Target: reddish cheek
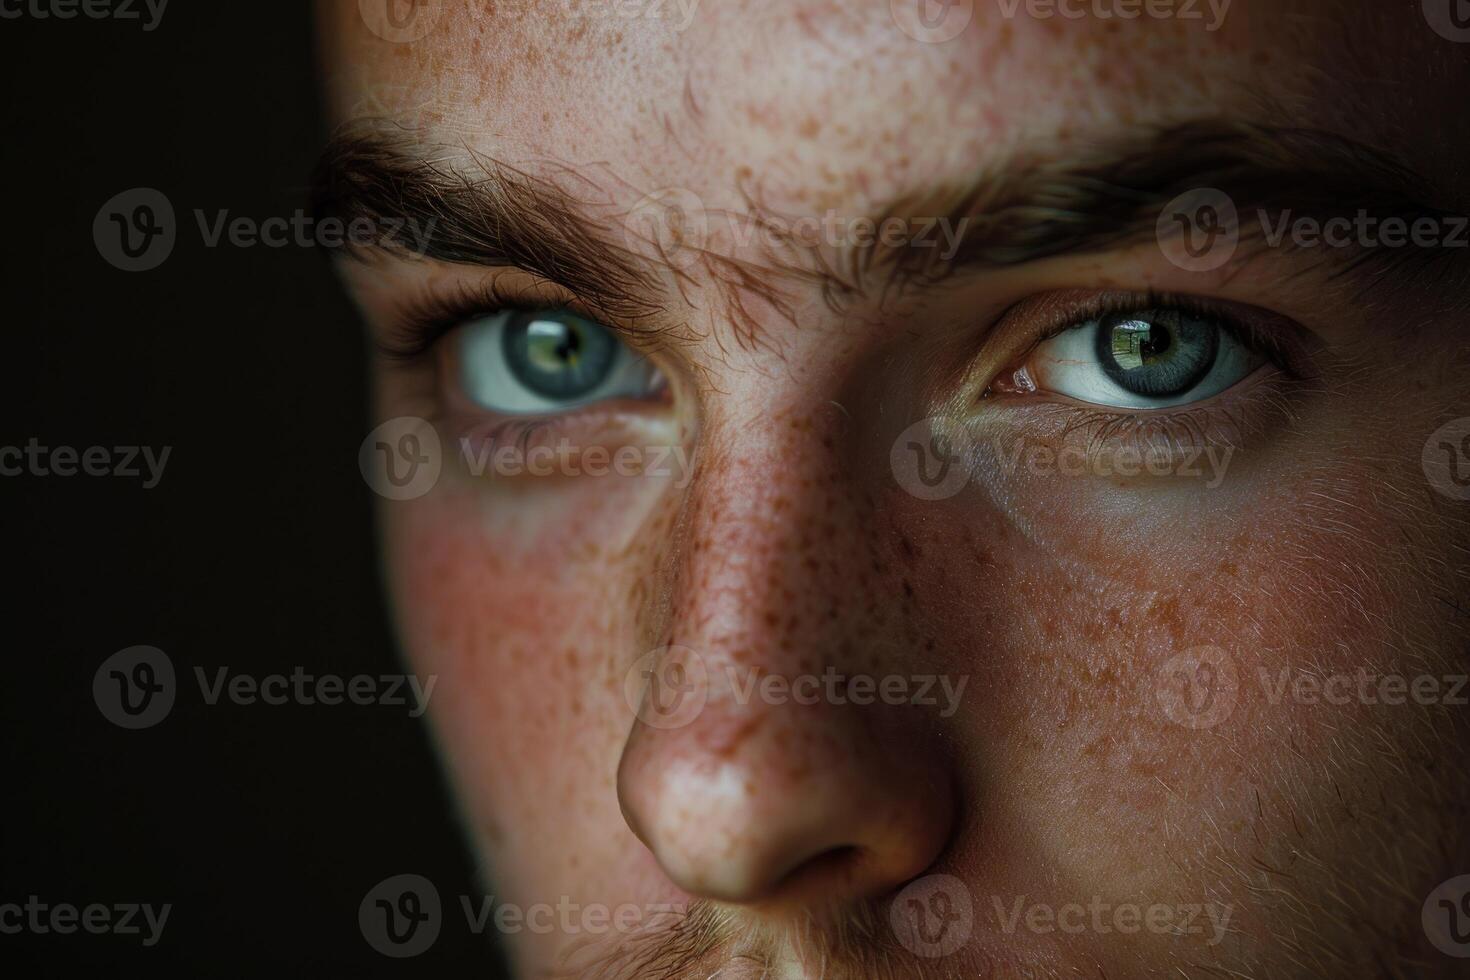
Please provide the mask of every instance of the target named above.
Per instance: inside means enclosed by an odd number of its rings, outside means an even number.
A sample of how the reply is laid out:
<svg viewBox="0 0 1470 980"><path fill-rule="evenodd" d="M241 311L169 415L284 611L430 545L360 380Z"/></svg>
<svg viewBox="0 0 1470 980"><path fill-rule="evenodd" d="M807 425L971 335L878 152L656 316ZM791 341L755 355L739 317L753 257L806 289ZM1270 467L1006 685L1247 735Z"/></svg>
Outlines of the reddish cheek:
<svg viewBox="0 0 1470 980"><path fill-rule="evenodd" d="M1259 507L1249 521L1222 521L1207 534L1188 522L1178 524L1183 547L1167 544L1152 533L1119 534L1094 522L1049 525L1053 547L1043 549L994 510L975 507L929 508L904 520L917 615L939 638L946 669L971 676L963 716L984 781L1017 779L1041 804L1066 786L1081 798L1111 801L1111 813L1148 831L1182 804L1232 796L1245 775L1282 778L1291 759L1329 757L1342 750L1342 728L1373 709L1360 705L1308 705L1270 695L1279 678L1379 665L1402 632L1392 624L1405 584L1374 542L1391 539L1390 519L1349 507L1337 514L1322 511L1322 494L1291 493L1285 505ZM1202 663L1213 669L1217 655L1227 663L1234 683L1212 676L1231 705L1225 716L1197 728L1169 714L1168 672ZM1315 514L1302 514L1301 500L1314 501ZM897 499L890 507L898 512L916 505Z"/></svg>
<svg viewBox="0 0 1470 980"><path fill-rule="evenodd" d="M574 806L603 779L610 783L622 737L622 671L635 640L628 634L641 562L647 562L646 530L628 526L648 509L632 498L652 488L624 486L622 492L588 492L592 487L561 487L530 511L523 500L495 499L498 490L450 485L415 503L389 505L383 517L389 573L399 634L416 673L440 678L429 714L471 813L494 816L502 826L525 825L542 801ZM561 778L566 773L581 774L580 781Z"/></svg>

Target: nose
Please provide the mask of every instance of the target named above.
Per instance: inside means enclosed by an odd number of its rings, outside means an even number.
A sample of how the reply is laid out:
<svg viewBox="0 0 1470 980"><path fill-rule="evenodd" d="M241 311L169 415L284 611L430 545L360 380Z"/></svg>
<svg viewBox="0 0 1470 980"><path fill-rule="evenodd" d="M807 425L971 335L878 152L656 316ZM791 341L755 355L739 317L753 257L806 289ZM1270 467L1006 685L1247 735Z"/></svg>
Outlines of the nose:
<svg viewBox="0 0 1470 980"><path fill-rule="evenodd" d="M618 793L625 819L675 885L695 896L739 904L853 900L880 895L921 874L946 846L955 820L954 784L935 708L912 703L895 693L918 680L908 675L895 583L887 581L870 539L884 534L859 487L846 485L833 434L774 422L758 431L743 426L739 443L705 456L685 498L678 558L666 572L665 652L651 655L643 701L619 760ZM669 715L652 713L673 705L669 692L678 692L681 704Z"/></svg>

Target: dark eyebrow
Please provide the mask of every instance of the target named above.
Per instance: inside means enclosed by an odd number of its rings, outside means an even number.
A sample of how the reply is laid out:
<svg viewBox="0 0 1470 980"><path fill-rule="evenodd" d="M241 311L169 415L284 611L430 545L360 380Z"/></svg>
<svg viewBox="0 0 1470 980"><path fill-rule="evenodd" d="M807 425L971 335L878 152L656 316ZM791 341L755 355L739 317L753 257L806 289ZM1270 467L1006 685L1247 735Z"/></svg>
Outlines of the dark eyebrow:
<svg viewBox="0 0 1470 980"><path fill-rule="evenodd" d="M783 308L779 282L815 284L834 308L872 291L934 283L961 270L1015 265L1067 254L1097 253L1138 243L1154 235L1161 208L1181 194L1209 187L1225 192L1239 208L1244 239L1251 209L1322 218L1361 210L1378 218L1444 217L1450 213L1426 203L1436 197L1428 183L1390 155L1343 136L1312 129L1262 127L1225 120L1207 120L1161 129L1052 157L1011 158L956 184L918 190L891 202L869 220L901 219L915 228L943 220L962 232L948 255L935 248L867 246L828 248L769 236L756 260L703 251L699 255L718 286L739 307L743 291ZM332 139L311 182L315 216L405 222L427 233L418 250L426 257L452 263L517 267L556 283L597 309L632 321L657 314L670 264L634 251L619 228L617 203L596 181L561 164L542 177L471 152L472 173L447 146L435 151L419 145L405 132L361 122ZM791 217L764 207L758 185L740 188L748 210L724 218L789 229ZM1425 250L1393 249L1395 262Z"/></svg>
<svg viewBox="0 0 1470 980"><path fill-rule="evenodd" d="M315 167L310 184L310 208L316 219L334 218L345 223L363 219L382 230L390 251L403 252L411 244L414 255L450 263L520 268L559 285L602 310L631 320L651 315L660 308L655 270L617 240L615 226L593 214L610 206L593 183L561 171L561 181L535 175L473 153L473 172L462 163L451 163L442 148L437 157L406 134L370 121L347 127L331 140ZM574 194L565 184L586 188L585 196ZM346 252L355 256L358 251L349 241Z"/></svg>
<svg viewBox="0 0 1470 980"><path fill-rule="evenodd" d="M877 273L890 285L932 282L968 269L1013 266L1068 254L1102 253L1155 239L1162 210L1179 196L1211 189L1225 193L1238 210L1241 245L1262 244L1255 212L1272 216L1289 209L1293 218L1310 217L1320 220L1361 211L1378 219L1452 216L1427 202L1437 198L1429 183L1393 156L1343 136L1307 128L1270 128L1214 118L1150 131L1119 143L1100 145L1065 156L1013 159L962 184L922 191L890 203L877 220L894 217L909 221L941 219L962 230L957 248L947 258L930 249L872 247L847 251L822 276L824 288L839 301L842 294L868 292ZM1445 259L1447 250L1396 249L1392 261ZM1344 264L1344 270L1372 256L1355 253Z"/></svg>

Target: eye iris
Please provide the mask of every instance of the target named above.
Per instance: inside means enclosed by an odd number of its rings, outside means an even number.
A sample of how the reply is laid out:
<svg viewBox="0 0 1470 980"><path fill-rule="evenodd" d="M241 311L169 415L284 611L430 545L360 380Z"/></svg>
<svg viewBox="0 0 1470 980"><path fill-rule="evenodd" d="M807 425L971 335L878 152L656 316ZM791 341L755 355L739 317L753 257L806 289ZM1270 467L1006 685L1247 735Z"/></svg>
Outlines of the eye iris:
<svg viewBox="0 0 1470 980"><path fill-rule="evenodd" d="M517 315L506 327L503 333L506 362L518 381L536 393L549 398L569 399L588 395L605 382L613 365L618 343L602 328L570 313L542 311Z"/></svg>
<svg viewBox="0 0 1470 980"><path fill-rule="evenodd" d="M1100 320L1097 335L1098 361L1112 380L1130 392L1147 397L1167 397L1187 392L1205 378L1216 360L1219 344L1219 326L1177 310L1156 310L1143 312L1112 314Z"/></svg>

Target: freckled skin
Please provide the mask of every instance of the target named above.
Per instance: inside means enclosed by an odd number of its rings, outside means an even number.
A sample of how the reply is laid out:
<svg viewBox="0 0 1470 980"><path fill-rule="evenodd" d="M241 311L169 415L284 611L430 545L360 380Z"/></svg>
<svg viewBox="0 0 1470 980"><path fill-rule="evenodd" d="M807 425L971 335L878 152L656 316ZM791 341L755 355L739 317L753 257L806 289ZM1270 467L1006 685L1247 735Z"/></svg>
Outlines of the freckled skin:
<svg viewBox="0 0 1470 980"><path fill-rule="evenodd" d="M693 341L663 356L675 397L639 437L686 448L693 471L672 476L483 481L450 471L427 497L383 505L385 558L399 633L416 672L441 678L429 714L495 895L518 904L716 902L749 928L783 929L808 909L881 901L925 873L960 877L975 902L974 938L940 965L954 976L1456 976L1456 964L1424 944L1419 905L1439 881L1466 872L1466 708L1273 702L1266 681L1356 671L1438 675L1463 671L1468 533L1462 509L1428 489L1418 460L1427 435L1470 410L1459 321L1420 295L1371 300L1265 263L1191 276L1146 250L1011 269L904 307L836 311L797 287L789 317L755 305L764 344L742 344L736 315L700 265L662 300L667 322L694 326ZM1432 110L1467 90L1466 57L1423 28L1412 5L1235 2L1238 12L1218 34L1181 22L1080 23L1003 18L987 3L955 42L920 45L895 28L886 3L705 2L682 34L663 21L569 16L559 5L471 4L415 44L387 44L363 29L355 0L322 3L329 99L339 119L382 113L437 140L533 169L553 161L617 178L607 192L625 206L652 189L683 187L711 209L743 210L749 197L790 214L862 214L894 194L1013 158L1064 156L1101 132L1228 110L1254 120L1345 121L1435 176L1456 173L1465 149ZM903 427L967 393L934 373L954 349L997 372L1025 349L976 335L972 321L1050 289L1193 291L1271 308L1323 334L1322 385L1279 412L1235 396L1227 409L1257 423L1218 488L979 469L960 494L920 501L896 485L888 454ZM1210 903L1231 909L1228 936L1003 930L995 911L1024 895L1028 903ZM966 677L958 707L743 702L734 678L823 673ZM678 729L643 724L625 700L625 678L645 652L674 645L695 651L709 678L705 709ZM1225 651L1239 678L1233 709L1218 724L1194 729L1171 718L1159 693L1169 664L1202 646ZM473 271L427 265L346 274L376 328L392 295L423 275L469 280ZM979 432L1058 448L1070 437L1056 415L1019 405L985 410ZM504 937L523 975L559 969L585 936L556 931ZM432 384L379 364L378 415L432 414ZM1382 323L1420 318L1427 326L1410 340L1389 339ZM898 950L896 976L936 966Z"/></svg>

